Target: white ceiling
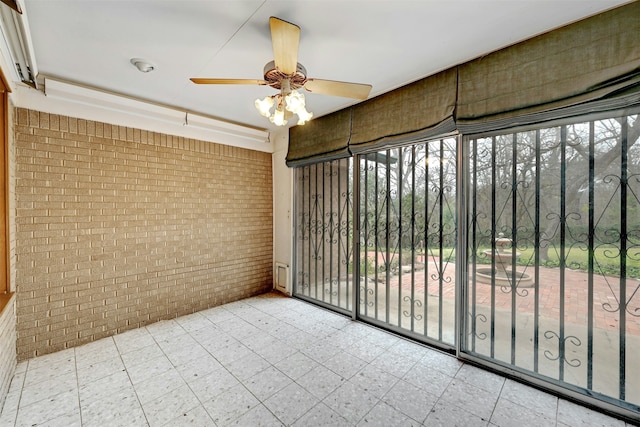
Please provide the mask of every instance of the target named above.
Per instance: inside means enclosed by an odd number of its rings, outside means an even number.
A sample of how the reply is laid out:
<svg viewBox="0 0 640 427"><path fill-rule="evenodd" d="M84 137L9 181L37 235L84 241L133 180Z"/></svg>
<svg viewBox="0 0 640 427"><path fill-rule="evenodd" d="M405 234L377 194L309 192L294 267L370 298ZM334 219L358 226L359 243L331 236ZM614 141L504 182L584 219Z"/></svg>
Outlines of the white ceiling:
<svg viewBox="0 0 640 427"><path fill-rule="evenodd" d="M627 2L616 0L269 0L24 0L37 67L40 74L258 128L274 129L267 119L259 115L254 107L254 100L275 93L272 88L257 86L204 86L191 83L189 77L205 77L261 79L263 66L273 59L268 21L271 15L301 26L299 62L305 66L309 77L373 84L371 97L505 46ZM317 117L353 104L355 100L306 93L307 107ZM129 61L135 57L144 58L157 67L149 74L140 73Z"/></svg>

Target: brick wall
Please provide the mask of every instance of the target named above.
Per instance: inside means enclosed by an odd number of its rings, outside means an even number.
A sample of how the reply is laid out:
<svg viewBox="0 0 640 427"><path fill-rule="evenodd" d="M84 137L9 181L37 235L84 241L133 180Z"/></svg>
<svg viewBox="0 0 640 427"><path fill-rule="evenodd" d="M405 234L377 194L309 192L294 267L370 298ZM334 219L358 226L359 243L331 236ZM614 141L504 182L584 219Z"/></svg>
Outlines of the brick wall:
<svg viewBox="0 0 640 427"><path fill-rule="evenodd" d="M78 345L160 320L185 314L268 291L272 286L272 182L270 154L200 141L17 108L15 115L16 169L16 271L17 353L20 360Z"/></svg>

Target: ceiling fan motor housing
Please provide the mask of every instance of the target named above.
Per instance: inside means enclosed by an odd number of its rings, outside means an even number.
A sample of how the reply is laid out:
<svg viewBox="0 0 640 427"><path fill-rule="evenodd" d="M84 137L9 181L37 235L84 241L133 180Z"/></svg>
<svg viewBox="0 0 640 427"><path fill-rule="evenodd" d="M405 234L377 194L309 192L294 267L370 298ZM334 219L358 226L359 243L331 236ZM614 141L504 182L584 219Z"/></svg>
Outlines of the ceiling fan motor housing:
<svg viewBox="0 0 640 427"><path fill-rule="evenodd" d="M307 73L305 68L299 63L297 63L297 68L295 74L289 75L285 74L276 68L274 61L271 61L264 66L264 79L268 84L270 86L277 89L282 89L282 81L288 78L290 85L290 89L295 90L303 87L307 79Z"/></svg>

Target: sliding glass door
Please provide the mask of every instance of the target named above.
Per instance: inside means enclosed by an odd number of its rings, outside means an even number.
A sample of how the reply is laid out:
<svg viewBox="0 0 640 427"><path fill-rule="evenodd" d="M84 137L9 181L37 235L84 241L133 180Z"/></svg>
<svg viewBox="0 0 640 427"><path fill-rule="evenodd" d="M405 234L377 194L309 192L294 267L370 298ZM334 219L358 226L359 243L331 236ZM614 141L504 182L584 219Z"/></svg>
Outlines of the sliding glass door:
<svg viewBox="0 0 640 427"><path fill-rule="evenodd" d="M455 343L455 275L454 266L456 234L456 139L450 138L359 155L360 271L359 294L359 313L362 319L416 338L423 341L430 341L451 346Z"/></svg>
<svg viewBox="0 0 640 427"><path fill-rule="evenodd" d="M353 171L351 159L338 160L296 168L296 243L294 295L328 306L344 313L350 313L352 309L353 288Z"/></svg>
<svg viewBox="0 0 640 427"><path fill-rule="evenodd" d="M296 169L296 224L295 295L423 342L459 352L460 356L611 409L640 412L640 193L640 117L626 113L471 137L430 140L360 154L353 158L307 166Z"/></svg>
<svg viewBox="0 0 640 427"><path fill-rule="evenodd" d="M640 404L640 248L640 124L637 114L476 138L469 140L468 280L465 294L468 314L462 351L488 361L529 373L533 376L587 395L595 395L624 407L637 408Z"/></svg>

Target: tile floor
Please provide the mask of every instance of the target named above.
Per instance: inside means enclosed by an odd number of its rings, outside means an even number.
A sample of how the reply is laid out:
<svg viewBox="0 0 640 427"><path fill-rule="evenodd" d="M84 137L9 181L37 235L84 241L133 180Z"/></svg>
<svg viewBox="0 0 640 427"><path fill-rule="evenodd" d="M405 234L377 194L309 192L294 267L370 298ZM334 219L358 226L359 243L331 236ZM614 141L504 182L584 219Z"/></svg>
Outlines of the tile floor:
<svg viewBox="0 0 640 427"><path fill-rule="evenodd" d="M0 417L0 426L281 426L518 426L626 426L623 422L463 363L450 356L403 339L295 299L269 294L218 307L173 320L161 322L86 345L19 363Z"/></svg>

